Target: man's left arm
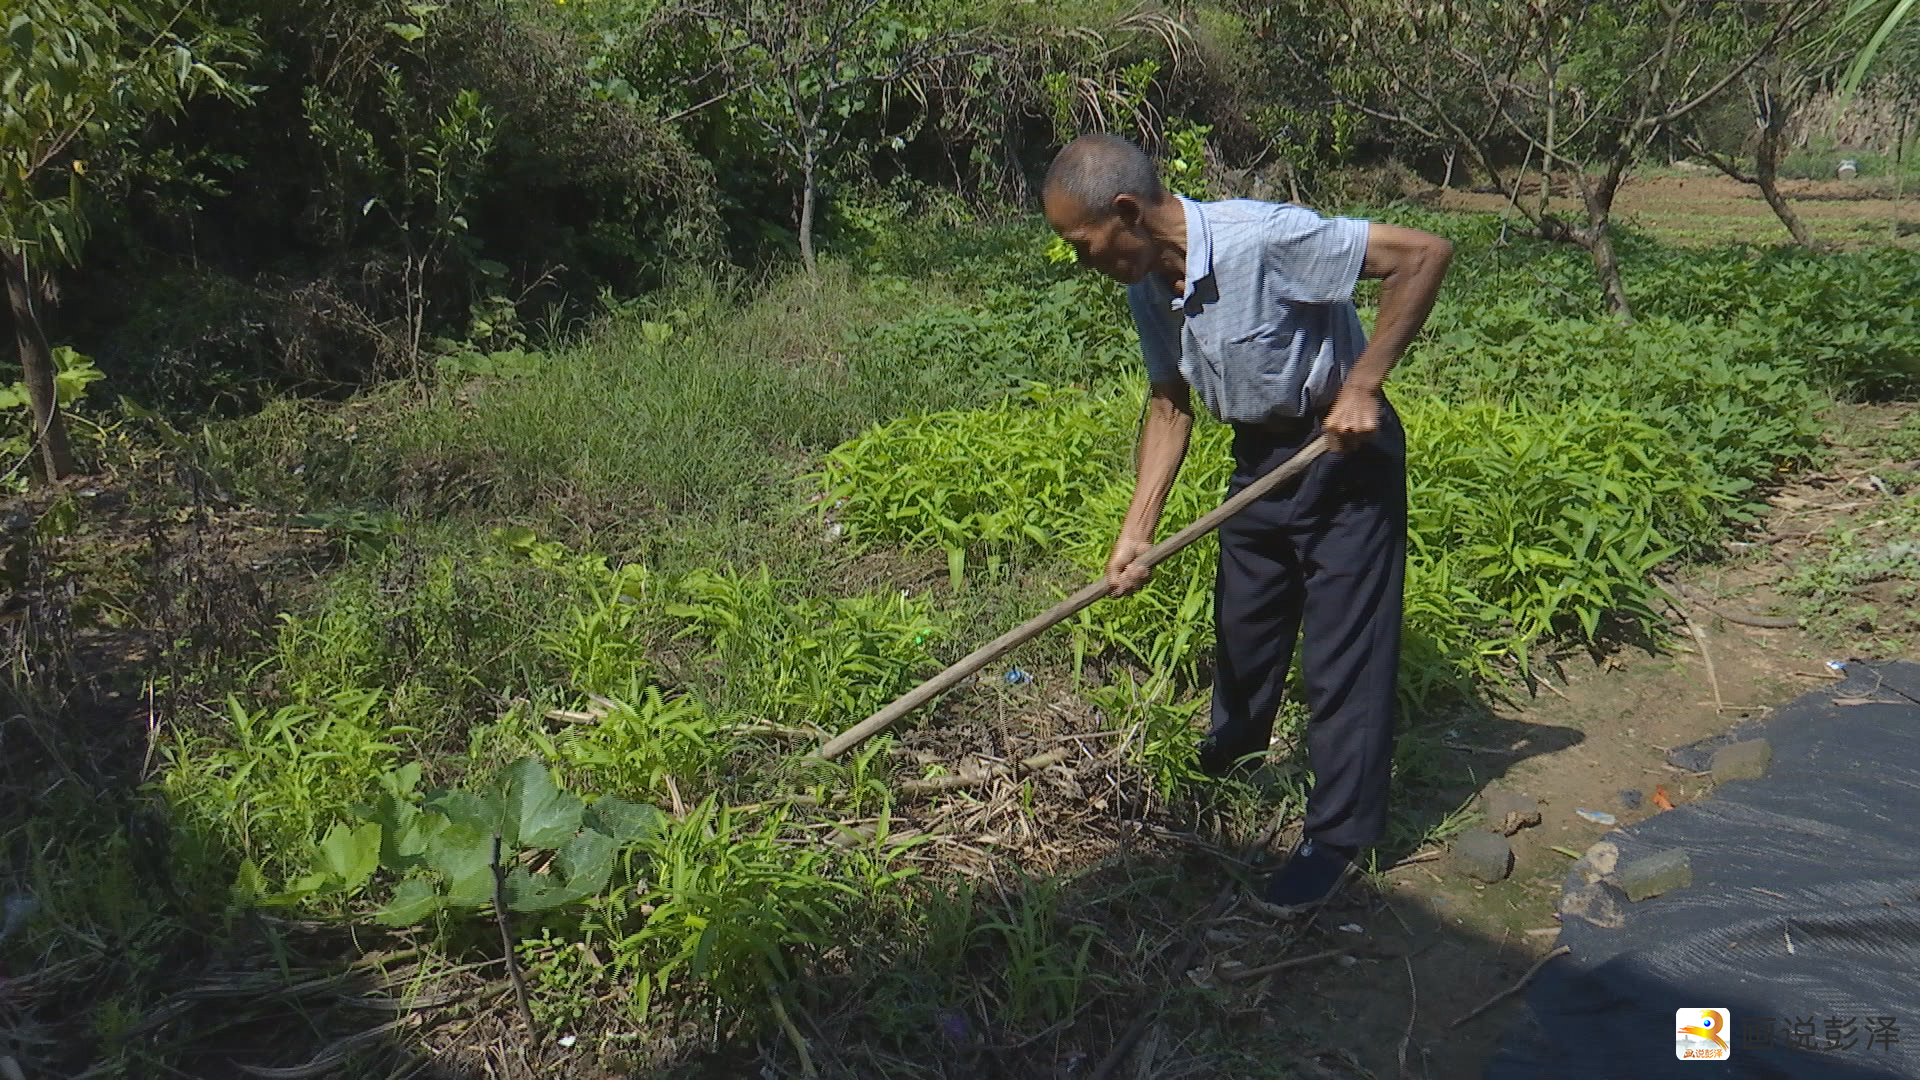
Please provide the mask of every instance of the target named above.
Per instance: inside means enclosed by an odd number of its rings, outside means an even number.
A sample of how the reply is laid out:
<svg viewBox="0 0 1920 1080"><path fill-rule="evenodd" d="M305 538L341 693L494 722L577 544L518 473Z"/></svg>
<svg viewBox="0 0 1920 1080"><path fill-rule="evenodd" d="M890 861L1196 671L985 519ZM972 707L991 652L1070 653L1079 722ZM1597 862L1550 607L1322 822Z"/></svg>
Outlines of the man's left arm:
<svg viewBox="0 0 1920 1080"><path fill-rule="evenodd" d="M1388 374L1425 323L1449 267L1453 251L1451 243L1442 237L1404 227L1374 223L1368 226L1366 250L1360 277L1382 280L1381 295L1375 327L1366 348L1356 360L1326 418L1323 429L1346 450L1357 449L1377 433L1381 420L1380 391Z"/></svg>

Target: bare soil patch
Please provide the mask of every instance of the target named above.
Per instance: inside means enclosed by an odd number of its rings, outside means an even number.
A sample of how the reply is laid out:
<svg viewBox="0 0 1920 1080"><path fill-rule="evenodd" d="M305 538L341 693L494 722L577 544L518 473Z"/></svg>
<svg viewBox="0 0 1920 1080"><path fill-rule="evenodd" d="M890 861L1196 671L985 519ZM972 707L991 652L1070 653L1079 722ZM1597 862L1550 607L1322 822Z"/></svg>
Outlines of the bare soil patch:
<svg viewBox="0 0 1920 1080"><path fill-rule="evenodd" d="M1651 232L1667 242L1693 246L1733 243L1777 244L1790 242L1790 236L1754 186L1737 183L1722 175L1658 173L1631 177L1622 187L1615 204L1615 218ZM1781 189L1811 231L1816 242L1846 248L1892 242L1905 247L1920 246L1920 190L1908 192L1904 199L1894 200L1891 186L1868 181L1824 181L1782 180ZM1451 189L1441 194L1437 206L1446 209L1497 213L1509 205L1505 195ZM1557 183L1549 208L1563 216L1577 217L1583 213L1575 190ZM1520 195L1532 205L1538 197L1537 180Z"/></svg>

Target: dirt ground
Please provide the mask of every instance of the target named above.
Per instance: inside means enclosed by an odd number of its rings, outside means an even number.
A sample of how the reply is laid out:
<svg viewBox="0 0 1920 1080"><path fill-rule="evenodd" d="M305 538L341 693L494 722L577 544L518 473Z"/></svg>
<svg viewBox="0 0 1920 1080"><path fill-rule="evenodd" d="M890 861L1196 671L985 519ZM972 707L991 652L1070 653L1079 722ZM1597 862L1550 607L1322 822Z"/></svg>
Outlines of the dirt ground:
<svg viewBox="0 0 1920 1080"><path fill-rule="evenodd" d="M1734 242L1765 244L1788 242L1789 236L1755 186L1740 184L1720 174L1673 169L1628 177L1616 200L1615 218L1659 235L1667 242L1701 246ZM1920 184L1913 184L1897 202L1891 182L1782 180L1781 188L1818 243L1849 247L1891 242L1903 247L1920 247ZM1446 209L1497 212L1509 205L1507 196L1456 189L1445 192L1436 204ZM1557 183L1551 208L1564 216L1582 214L1576 191ZM1521 196L1532 205L1538 194L1537 182Z"/></svg>
<svg viewBox="0 0 1920 1080"><path fill-rule="evenodd" d="M1806 560L1820 558L1818 536L1865 523L1896 496L1875 489L1868 478L1920 468L1920 462L1890 461L1874 447L1874 433L1894 427L1913 405L1836 408L1837 452L1821 469L1788 478L1767 521L1730 549L1729 561L1680 579L1688 618L1706 636L1705 647L1682 644L1661 654L1633 648L1563 662L1564 681L1460 727L1454 752L1483 788L1496 783L1544 802L1543 823L1513 835L1514 869L1509 880L1487 886L1464 876L1443 856L1379 873L1320 921L1327 927L1356 926L1391 954L1414 952L1410 963L1376 961L1303 967L1290 985L1289 1009L1314 1009L1337 1021L1319 1029L1342 1035L1318 1060L1329 1076L1397 1076L1404 1037L1412 1076L1448 1079L1479 1077L1505 1027L1523 1006L1519 993L1456 1030L1448 1025L1517 980L1558 944L1555 902L1570 858L1555 847L1579 853L1611 830L1577 815L1579 809L1607 812L1623 827L1660 811L1651 798L1661 787L1675 806L1711 796L1711 780L1666 764L1665 751L1717 733L1824 685L1827 659L1846 659L1847 638L1795 629L1758 628L1718 618L1708 607L1737 615L1793 611L1780 585ZM1910 654L1916 643L1910 614L1904 639L1881 640ZM1639 792L1639 808L1628 808L1622 790ZM1333 929L1330 944L1354 937Z"/></svg>
<svg viewBox="0 0 1920 1080"><path fill-rule="evenodd" d="M860 1028L859 996L847 995L849 1019L818 1013L816 1055L847 1070L826 1075L1087 1077L1388 1078L1476 1080L1523 1001L1516 994L1455 1028L1454 1023L1515 983L1558 944L1554 906L1569 857L1609 832L1576 811L1605 811L1626 826L1658 811L1652 799L1661 788L1676 806L1712 796L1709 779L1666 765L1666 750L1721 731L1822 685L1827 659L1920 653L1920 629L1905 581L1876 581L1854 600L1879 606L1883 622L1869 630L1829 617L1775 630L1728 621L1708 609L1775 615L1797 610L1783 583L1823 558L1838 533L1874 529L1901 486L1920 491L1920 442L1892 451L1886 438L1917 406L1837 406L1830 417L1831 454L1780 484L1769 513L1716 564L1691 571L1680 604L1706 640L1657 652L1623 643L1600 657L1571 653L1535 692L1443 725L1447 769L1463 781L1410 810L1417 830L1442 826L1492 783L1541 799L1543 822L1513 836L1514 870L1507 880L1485 885L1465 877L1442 848L1381 852L1387 862L1304 928L1281 931L1243 906L1209 922L1199 916L1225 883L1220 852L1194 836L1156 842L1157 813L1124 805L1149 785L1106 769L1101 724L1084 702L1025 700L1028 689L996 685L979 694L974 726L917 725L902 735L901 750L950 764L989 752L1006 762L1065 745L1085 745L1087 762L1033 815L1015 798L953 797L902 806L903 818L939 841L928 857L945 871L1013 860L1035 869L1106 866L1068 889L1074 918L1104 923L1122 973L1183 980L1209 991L1207 999L1156 1012L1150 1001L1104 994L1087 1022L905 1068L859 1058L877 1042ZM271 609L266 598L239 604L242 573L285 558L281 577L304 580L324 561L313 536L257 547L274 530L235 510L221 527L142 536L144 545L117 553L163 586L167 633L211 632L238 641L246 635L230 609ZM467 1026L396 1048L408 1058L427 1046L440 1052L433 1076L589 1076L553 1061L496 1070L478 1046L511 1045L512 1018L497 979L474 990L490 1003L485 1014L442 1012ZM138 768L152 702L124 717L116 754ZM1135 1015L1149 1019L1124 1067L1095 1072ZM112 643L74 633L65 649L91 657ZM775 1075L727 1059L702 1076ZM93 753L110 740L85 731L74 738ZM119 513L102 498L81 498L104 519ZM926 584L941 578L944 566L928 564ZM1621 798L1623 789L1641 794L1637 809ZM885 574L905 586L908 566ZM503 1035L475 1037L473 1023ZM1236 1051L1259 1065L1227 1061ZM925 975L903 971L901 986Z"/></svg>

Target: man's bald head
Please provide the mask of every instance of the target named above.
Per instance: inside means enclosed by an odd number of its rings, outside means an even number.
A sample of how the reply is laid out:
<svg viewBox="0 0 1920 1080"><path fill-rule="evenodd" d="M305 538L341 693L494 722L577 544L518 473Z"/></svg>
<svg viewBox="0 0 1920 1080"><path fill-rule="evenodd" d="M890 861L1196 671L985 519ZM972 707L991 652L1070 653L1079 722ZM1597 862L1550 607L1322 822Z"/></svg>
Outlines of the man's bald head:
<svg viewBox="0 0 1920 1080"><path fill-rule="evenodd" d="M1046 177L1043 192L1050 199L1065 197L1075 203L1089 221L1098 221L1113 213L1116 197L1130 195L1143 206L1157 205L1166 195L1153 162L1138 146L1121 136L1094 134L1077 138L1056 156Z"/></svg>

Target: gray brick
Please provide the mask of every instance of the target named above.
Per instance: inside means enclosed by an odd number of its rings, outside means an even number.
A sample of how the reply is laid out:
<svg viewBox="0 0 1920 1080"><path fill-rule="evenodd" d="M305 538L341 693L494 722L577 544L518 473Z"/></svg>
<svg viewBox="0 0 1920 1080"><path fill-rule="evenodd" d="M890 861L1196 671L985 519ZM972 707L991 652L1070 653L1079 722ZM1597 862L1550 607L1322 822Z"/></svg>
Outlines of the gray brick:
<svg viewBox="0 0 1920 1080"><path fill-rule="evenodd" d="M1772 750L1768 740L1761 738L1731 743L1716 750L1711 757L1710 770L1716 784L1742 779L1755 779L1765 775L1770 765Z"/></svg>
<svg viewBox="0 0 1920 1080"><path fill-rule="evenodd" d="M1506 838L1496 833L1476 830L1463 834L1454 843L1452 851L1454 863L1461 871L1481 881L1494 882L1503 880L1511 873L1513 858L1511 846Z"/></svg>
<svg viewBox="0 0 1920 1080"><path fill-rule="evenodd" d="M1619 876L1622 889L1630 900L1635 902L1692 885L1692 876L1689 856L1684 849L1672 848L1633 860L1621 869Z"/></svg>

